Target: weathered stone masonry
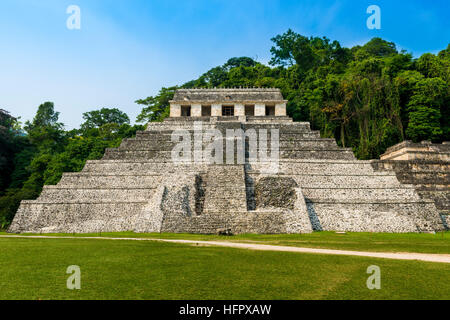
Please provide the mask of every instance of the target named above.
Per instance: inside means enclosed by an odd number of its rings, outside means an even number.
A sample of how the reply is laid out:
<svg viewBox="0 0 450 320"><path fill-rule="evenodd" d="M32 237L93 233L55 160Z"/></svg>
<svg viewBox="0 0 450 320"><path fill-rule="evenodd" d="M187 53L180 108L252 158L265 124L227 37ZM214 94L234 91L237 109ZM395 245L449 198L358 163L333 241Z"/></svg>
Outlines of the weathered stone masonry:
<svg viewBox="0 0 450 320"><path fill-rule="evenodd" d="M317 230L387 232L423 232L443 230L444 225L434 200L421 196L413 185L400 183L396 172L376 161L357 161L350 149L338 147L333 139L321 139L318 131L312 131L308 123L294 122L286 116L286 103L278 89L199 89L177 91L171 105L171 117L160 123L149 123L145 131L139 132L134 139L125 139L118 149L107 149L102 160L88 161L80 173L65 173L57 186L45 186L39 198L33 201L22 201L9 232L103 232L112 231L216 233L218 229L229 229L234 233L305 233ZM182 128L193 134L195 121L203 121L203 130L218 129L225 135L226 128L256 129L279 129L280 160L278 173L270 174L265 171L265 163L225 164L189 163L174 163L171 159L171 151L176 144L170 140L173 130ZM448 162L443 168L444 174L448 175Z"/></svg>
<svg viewBox="0 0 450 320"><path fill-rule="evenodd" d="M420 143L413 143L410 141L405 141L388 149L385 154L381 156L381 160L372 162L375 170L393 170L401 183L413 185L421 198L434 201L437 208L440 213L445 227L449 230L450 224L450 143L434 144L428 141L424 141Z"/></svg>

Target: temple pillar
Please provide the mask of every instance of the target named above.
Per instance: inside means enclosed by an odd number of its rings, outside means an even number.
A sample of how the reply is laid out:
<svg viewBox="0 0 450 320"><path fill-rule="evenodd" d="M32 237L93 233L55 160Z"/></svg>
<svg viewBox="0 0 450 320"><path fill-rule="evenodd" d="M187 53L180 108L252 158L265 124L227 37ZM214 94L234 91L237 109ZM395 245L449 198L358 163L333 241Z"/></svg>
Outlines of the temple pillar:
<svg viewBox="0 0 450 320"><path fill-rule="evenodd" d="M234 109L234 115L237 116L245 116L245 108L244 104L235 104Z"/></svg>
<svg viewBox="0 0 450 320"><path fill-rule="evenodd" d="M202 108L201 104L192 104L191 107L191 117L201 117L202 115Z"/></svg>
<svg viewBox="0 0 450 320"><path fill-rule="evenodd" d="M211 116L216 117L222 116L222 105L220 104L212 104L211 107Z"/></svg>
<svg viewBox="0 0 450 320"><path fill-rule="evenodd" d="M180 117L181 115L181 105L177 104L171 104L170 107L170 117Z"/></svg>
<svg viewBox="0 0 450 320"><path fill-rule="evenodd" d="M265 116L266 114L265 104L255 104L255 110L254 108L255 114L254 112L255 116Z"/></svg>
<svg viewBox="0 0 450 320"><path fill-rule="evenodd" d="M286 103L281 103L283 104L276 104L275 107L275 116L285 116L287 115L286 110Z"/></svg>

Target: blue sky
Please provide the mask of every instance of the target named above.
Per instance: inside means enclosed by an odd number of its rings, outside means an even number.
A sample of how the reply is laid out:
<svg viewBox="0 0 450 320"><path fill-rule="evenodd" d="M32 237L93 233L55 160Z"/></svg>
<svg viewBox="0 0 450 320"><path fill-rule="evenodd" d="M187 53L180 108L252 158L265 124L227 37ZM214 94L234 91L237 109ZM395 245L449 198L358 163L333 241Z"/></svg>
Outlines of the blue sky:
<svg viewBox="0 0 450 320"><path fill-rule="evenodd" d="M133 121L142 108L133 101L157 93L161 87L185 83L234 56L248 56L266 64L270 58L271 37L291 29L306 36L325 36L346 46L362 44L376 36L395 42L398 46L418 56L426 52L436 53L445 48L450 41L450 5L448 0L421 1L417 0L399 1L351 0L238 0L199 0L195 1L165 0L0 0L0 37L2 45L0 51L0 107L25 120L32 119L39 104L45 101L53 101L57 110L61 112L60 120L70 129L78 126L82 121L82 113L103 107L118 107L127 113ZM381 9L381 30L369 30L366 26L367 15L366 10L369 5L378 5ZM81 8L81 30L68 30L65 24L69 16L65 11L70 4Z"/></svg>

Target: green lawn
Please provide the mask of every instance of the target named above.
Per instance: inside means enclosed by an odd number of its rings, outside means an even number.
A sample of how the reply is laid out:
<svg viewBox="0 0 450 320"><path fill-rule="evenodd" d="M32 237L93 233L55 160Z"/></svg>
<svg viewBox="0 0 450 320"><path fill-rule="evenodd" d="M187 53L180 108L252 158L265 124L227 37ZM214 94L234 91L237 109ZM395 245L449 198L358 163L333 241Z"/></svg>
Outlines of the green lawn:
<svg viewBox="0 0 450 320"><path fill-rule="evenodd" d="M208 247L154 242L97 240L87 239L25 239L0 238L0 299L450 299L450 268L449 264L340 256L256 251L217 247ZM78 265L81 269L81 290L70 291L66 287L66 270L69 265ZM381 267L381 290L370 290L366 288L367 268L370 264Z"/></svg>
<svg viewBox="0 0 450 320"><path fill-rule="evenodd" d="M324 248L348 250L370 251L385 252L404 252L433 253L450 254L450 232L431 234L418 234L414 233L404 234L376 233L357 233L337 234L334 232L317 232L310 234L276 235L260 235L252 234L231 236L231 237L212 235L184 234L161 234L157 233L149 234L139 234L131 232L122 232L118 233L104 233L69 235L72 236L97 236L120 237L136 237L171 239L202 240L211 240L243 242L260 243L268 244L318 248ZM56 235L68 235L66 234L53 234Z"/></svg>

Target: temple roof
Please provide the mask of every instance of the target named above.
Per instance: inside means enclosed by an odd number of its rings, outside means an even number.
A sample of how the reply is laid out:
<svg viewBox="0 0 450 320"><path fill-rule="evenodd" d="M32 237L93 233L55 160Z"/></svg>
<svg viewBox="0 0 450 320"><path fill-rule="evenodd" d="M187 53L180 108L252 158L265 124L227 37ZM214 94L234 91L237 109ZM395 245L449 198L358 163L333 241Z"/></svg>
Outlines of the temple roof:
<svg viewBox="0 0 450 320"><path fill-rule="evenodd" d="M206 102L208 103L221 102L219 103L228 102L285 102L279 89L275 88L233 88L231 89L180 89L176 90L172 103L186 103L199 102L203 103Z"/></svg>

